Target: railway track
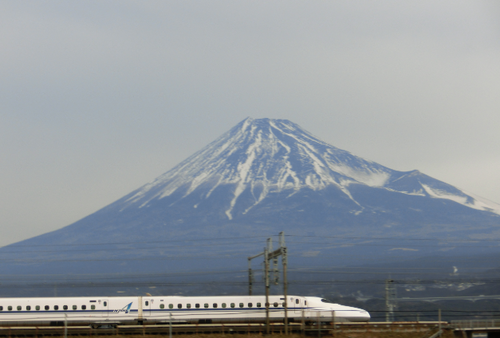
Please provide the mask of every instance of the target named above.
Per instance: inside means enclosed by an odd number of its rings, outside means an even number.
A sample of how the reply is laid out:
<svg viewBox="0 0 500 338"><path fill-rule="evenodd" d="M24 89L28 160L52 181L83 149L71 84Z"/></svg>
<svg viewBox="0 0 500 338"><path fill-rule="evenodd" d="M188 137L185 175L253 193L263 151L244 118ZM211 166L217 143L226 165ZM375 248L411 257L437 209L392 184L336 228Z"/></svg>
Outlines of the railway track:
<svg viewBox="0 0 500 338"><path fill-rule="evenodd" d="M229 323L227 324L193 324L157 325L119 325L115 327L95 329L89 326L40 326L30 326L0 327L0 337L55 337L74 336L129 335L133 336L156 335L169 335L171 329L173 335L187 334L191 335L198 334L266 334L265 323ZM388 332L431 332L439 327L439 322L372 322L368 323L343 323L315 325L303 325L299 323L289 323L289 333L317 336L339 333ZM271 323L270 332L276 334L284 334L284 325L280 323ZM443 327L446 323L441 323Z"/></svg>

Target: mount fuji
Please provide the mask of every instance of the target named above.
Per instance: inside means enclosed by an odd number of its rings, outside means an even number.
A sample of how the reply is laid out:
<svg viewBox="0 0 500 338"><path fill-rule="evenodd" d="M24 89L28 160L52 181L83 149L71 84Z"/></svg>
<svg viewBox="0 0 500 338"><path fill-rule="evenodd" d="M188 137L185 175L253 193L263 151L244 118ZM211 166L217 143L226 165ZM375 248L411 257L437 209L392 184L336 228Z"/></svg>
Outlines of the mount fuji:
<svg viewBox="0 0 500 338"><path fill-rule="evenodd" d="M375 259L388 256L417 257L441 252L465 254L458 240L478 241L500 237L500 205L483 199L428 176L416 170L404 172L391 169L325 143L288 120L247 118L211 143L159 177L100 210L64 228L11 245L0 249L2 256L15 255L19 262L4 263L4 269L15 271L67 269L80 271L95 270L103 256L108 261L124 260L118 264L107 264L105 269L118 271L125 266L131 270L144 268L146 259L133 262L138 257L179 257L177 246L190 246L190 254L204 255L235 256L229 249L212 245L195 245L216 238L241 238L268 237L283 231L291 236L290 250L295 249L297 264L308 257L324 257L321 264L337 264L339 257L355 253L359 264L365 258ZM408 240L437 239L436 245L416 246ZM260 244L244 250L247 256L262 248ZM64 246L64 250L45 252L47 246ZM176 259L165 263L171 267L184 265ZM484 253L484 246L475 246L475 253ZM29 261L33 254L45 261ZM147 243L166 243L166 246L148 246ZM67 259L67 263L60 264L61 257Z"/></svg>

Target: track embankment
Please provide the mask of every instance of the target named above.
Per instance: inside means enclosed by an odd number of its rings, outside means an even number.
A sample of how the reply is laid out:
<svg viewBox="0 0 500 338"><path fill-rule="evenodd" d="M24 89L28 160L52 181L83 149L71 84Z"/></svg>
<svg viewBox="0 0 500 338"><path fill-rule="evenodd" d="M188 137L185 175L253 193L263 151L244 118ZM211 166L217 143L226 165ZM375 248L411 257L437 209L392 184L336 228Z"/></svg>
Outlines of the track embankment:
<svg viewBox="0 0 500 338"><path fill-rule="evenodd" d="M188 335L192 338L208 338L235 337L240 336L248 338L261 337L266 334L267 330L264 324L242 324L233 323L229 324L202 324L194 325L190 324L180 325L119 325L115 327L103 328L93 328L89 326L52 326L0 327L0 337L14 338L19 337L40 337L91 336L96 337L103 336L127 337L127 338L148 336L163 337ZM439 322L396 322L392 323L382 322L371 322L369 323L330 323L319 325L304 325L292 322L289 326L288 335L284 335L285 329L283 324L271 324L269 332L274 337L316 337L355 338L359 337L368 338L429 338L438 332L440 327ZM443 322L440 326L443 330L442 337L453 337L453 330Z"/></svg>

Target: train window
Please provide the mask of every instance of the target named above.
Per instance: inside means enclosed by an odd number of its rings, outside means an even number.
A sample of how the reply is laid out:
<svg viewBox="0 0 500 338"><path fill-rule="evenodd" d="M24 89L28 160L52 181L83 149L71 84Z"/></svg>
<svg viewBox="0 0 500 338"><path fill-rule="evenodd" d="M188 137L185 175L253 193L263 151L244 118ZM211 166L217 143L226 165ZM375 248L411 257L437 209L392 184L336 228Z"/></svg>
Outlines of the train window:
<svg viewBox="0 0 500 338"><path fill-rule="evenodd" d="M50 308L51 307L47 305L43 308L45 308L45 310L49 310Z"/></svg>
<svg viewBox="0 0 500 338"><path fill-rule="evenodd" d="M39 311L40 310L40 306L38 305L35 307L36 311Z"/></svg>
<svg viewBox="0 0 500 338"><path fill-rule="evenodd" d="M82 310L86 310L86 305L82 305L81 308Z"/></svg>
<svg viewBox="0 0 500 338"><path fill-rule="evenodd" d="M149 306L149 301L145 301L145 306Z"/></svg>
<svg viewBox="0 0 500 338"><path fill-rule="evenodd" d="M213 303L213 308L217 308L218 304L217 306L217 303Z"/></svg>
<svg viewBox="0 0 500 338"><path fill-rule="evenodd" d="M164 309L165 305L164 307L164 304L160 304L160 309Z"/></svg>
<svg viewBox="0 0 500 338"><path fill-rule="evenodd" d="M200 308L200 304L198 303L196 304L195 305L196 308Z"/></svg>
<svg viewBox="0 0 500 338"><path fill-rule="evenodd" d="M232 303L230 304L231 308L235 308L235 303Z"/></svg>
<svg viewBox="0 0 500 338"><path fill-rule="evenodd" d="M105 300L103 303L104 308L105 307L107 307L107 303Z"/></svg>
<svg viewBox="0 0 500 338"><path fill-rule="evenodd" d="M278 307L278 302L274 302L273 305L274 307Z"/></svg>
<svg viewBox="0 0 500 338"><path fill-rule="evenodd" d="M188 309L191 308L191 304L189 303L187 304L186 305L186 306Z"/></svg>
<svg viewBox="0 0 500 338"><path fill-rule="evenodd" d="M299 304L299 299L296 299L296 304Z"/></svg>
<svg viewBox="0 0 500 338"><path fill-rule="evenodd" d="M239 303L239 307L242 308L244 307L244 304L243 303Z"/></svg>
<svg viewBox="0 0 500 338"><path fill-rule="evenodd" d="M307 301L304 301L304 304L307 305Z"/></svg>
<svg viewBox="0 0 500 338"><path fill-rule="evenodd" d="M208 303L205 303L204 306L204 308L208 308L209 307Z"/></svg>
<svg viewBox="0 0 500 338"><path fill-rule="evenodd" d="M260 308L262 306L260 302L259 302L255 305Z"/></svg>
<svg viewBox="0 0 500 338"><path fill-rule="evenodd" d="M3 311L3 306L0 306L0 311Z"/></svg>
<svg viewBox="0 0 500 338"><path fill-rule="evenodd" d="M63 310L68 310L68 305L63 305Z"/></svg>
<svg viewBox="0 0 500 338"><path fill-rule="evenodd" d="M17 306L17 310L20 311L22 310L22 306Z"/></svg>
<svg viewBox="0 0 500 338"><path fill-rule="evenodd" d="M29 311L31 310L31 306L27 305L29 306L26 306L26 310Z"/></svg>
<svg viewBox="0 0 500 338"><path fill-rule="evenodd" d="M250 308L254 305L252 303L248 303L248 307Z"/></svg>
<svg viewBox="0 0 500 338"><path fill-rule="evenodd" d="M58 310L59 309L58 305L55 305L54 308L54 310Z"/></svg>
<svg viewBox="0 0 500 338"><path fill-rule="evenodd" d="M181 309L182 308L182 304L178 304L178 308Z"/></svg>
<svg viewBox="0 0 500 338"><path fill-rule="evenodd" d="M169 309L173 309L173 304L169 304Z"/></svg>
<svg viewBox="0 0 500 338"><path fill-rule="evenodd" d="M8 306L8 310L11 311L12 311L12 306Z"/></svg>
<svg viewBox="0 0 500 338"><path fill-rule="evenodd" d="M77 310L77 305L73 305L72 308L73 310Z"/></svg>
<svg viewBox="0 0 500 338"><path fill-rule="evenodd" d="M222 303L222 308L226 308L226 303Z"/></svg>
<svg viewBox="0 0 500 338"><path fill-rule="evenodd" d="M96 308L94 304L91 305L91 310L95 310Z"/></svg>
<svg viewBox="0 0 500 338"><path fill-rule="evenodd" d="M285 302L283 302L282 305L284 308L286 306Z"/></svg>

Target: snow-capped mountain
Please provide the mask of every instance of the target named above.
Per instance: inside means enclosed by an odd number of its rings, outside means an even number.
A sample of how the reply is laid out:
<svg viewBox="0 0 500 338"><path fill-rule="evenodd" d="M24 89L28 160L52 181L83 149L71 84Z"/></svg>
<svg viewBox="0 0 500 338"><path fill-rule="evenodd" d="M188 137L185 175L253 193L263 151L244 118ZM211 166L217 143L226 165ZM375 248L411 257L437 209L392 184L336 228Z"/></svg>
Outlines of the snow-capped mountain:
<svg viewBox="0 0 500 338"><path fill-rule="evenodd" d="M179 200L196 193L198 201L193 208L207 200L216 188L231 185L231 198L224 211L229 221L233 218L236 204L240 203L245 204L241 214L245 214L272 194L285 192L288 197L303 189L318 191L330 186L336 188L357 206L356 212L362 212L364 208L350 193L349 186L358 184L385 189L389 191L410 195L447 199L475 209L495 212L500 215L500 205L475 197L460 190L424 175L417 171L405 172L395 171L374 162L368 161L323 142L288 120L255 119L248 118L207 146L155 180L139 189L124 201L124 208L134 207L145 208L153 200L158 200L172 195L177 191L182 191ZM238 199L246 190L253 198L242 201Z"/></svg>
<svg viewBox="0 0 500 338"><path fill-rule="evenodd" d="M163 248L129 252L110 243L133 243L189 241L199 239L221 237L245 238L258 234L265 236L275 235L281 231L297 236L326 237L338 237L335 243L321 247L316 245L313 250L305 245L295 247L302 257L310 257L322 252L336 252L336 248L354 247L357 254L362 251L374 258L400 251L409 254L426 254L433 250L455 250L457 246L447 243L423 249L388 241L384 246L357 248L353 239L362 236L364 240L371 238L448 238L475 239L500 237L500 205L480 198L414 170L406 172L397 171L359 157L321 141L292 122L285 120L247 118L219 138L154 180L98 211L62 229L7 247L28 246L31 257L38 245L95 244L110 244L116 251L106 253L107 257L130 257L134 255L169 255L173 251ZM71 257L95 257L98 253L77 251L64 254ZM223 249L209 247L210 252L222 253Z"/></svg>

